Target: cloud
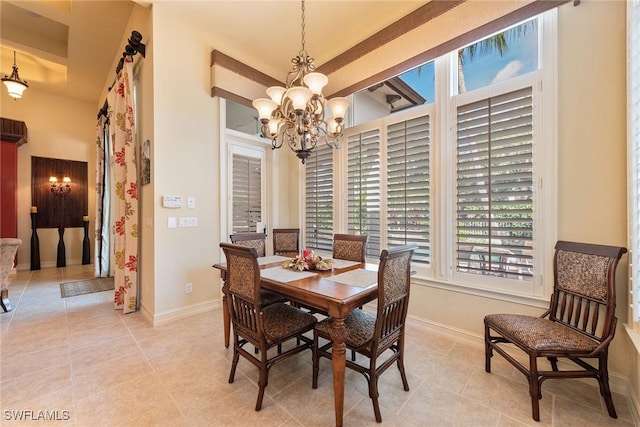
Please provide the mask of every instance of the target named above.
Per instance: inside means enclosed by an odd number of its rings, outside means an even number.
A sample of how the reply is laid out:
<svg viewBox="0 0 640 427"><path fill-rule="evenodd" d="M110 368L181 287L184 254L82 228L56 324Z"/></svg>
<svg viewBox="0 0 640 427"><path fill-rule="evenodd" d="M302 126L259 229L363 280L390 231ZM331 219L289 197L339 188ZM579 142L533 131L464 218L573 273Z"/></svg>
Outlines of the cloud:
<svg viewBox="0 0 640 427"><path fill-rule="evenodd" d="M498 71L492 82L493 83L506 80L515 76L519 74L518 73L523 67L523 63L519 60L513 60L508 63L505 67Z"/></svg>

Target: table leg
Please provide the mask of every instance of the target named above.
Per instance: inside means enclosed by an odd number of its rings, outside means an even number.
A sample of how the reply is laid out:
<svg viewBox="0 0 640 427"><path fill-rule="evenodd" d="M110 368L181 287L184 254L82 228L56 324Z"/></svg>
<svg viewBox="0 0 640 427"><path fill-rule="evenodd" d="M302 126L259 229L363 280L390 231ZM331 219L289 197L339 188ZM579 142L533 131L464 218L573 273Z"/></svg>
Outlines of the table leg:
<svg viewBox="0 0 640 427"><path fill-rule="evenodd" d="M336 427L342 427L343 423L344 396L345 380L346 356L346 348L344 340L345 335L344 318L338 318L334 317L333 328L331 333L332 343L332 364L333 372L334 394L335 407Z"/></svg>

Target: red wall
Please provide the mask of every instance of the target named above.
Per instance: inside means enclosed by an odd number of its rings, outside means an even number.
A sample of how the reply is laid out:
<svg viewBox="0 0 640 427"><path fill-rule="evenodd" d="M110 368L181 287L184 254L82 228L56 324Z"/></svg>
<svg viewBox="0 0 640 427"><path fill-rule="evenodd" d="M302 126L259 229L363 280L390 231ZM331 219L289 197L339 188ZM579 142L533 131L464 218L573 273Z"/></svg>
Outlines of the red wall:
<svg viewBox="0 0 640 427"><path fill-rule="evenodd" d="M15 142L0 141L0 237L17 237L17 146Z"/></svg>

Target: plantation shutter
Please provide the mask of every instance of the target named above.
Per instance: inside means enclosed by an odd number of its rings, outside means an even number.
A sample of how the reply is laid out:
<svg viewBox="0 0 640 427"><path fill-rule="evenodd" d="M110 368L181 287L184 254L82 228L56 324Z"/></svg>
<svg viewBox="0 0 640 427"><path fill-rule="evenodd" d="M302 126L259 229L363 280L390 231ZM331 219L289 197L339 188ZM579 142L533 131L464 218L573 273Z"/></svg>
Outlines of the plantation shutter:
<svg viewBox="0 0 640 427"><path fill-rule="evenodd" d="M389 125L387 131L387 239L389 247L393 247L411 244L415 244L419 247L414 253L412 261L429 263L430 259L430 211L429 150L430 142L429 115Z"/></svg>
<svg viewBox="0 0 640 427"><path fill-rule="evenodd" d="M262 187L261 183L262 169L261 159L259 158L233 153L233 189L232 202L233 210L232 214L233 218L233 233L255 232L257 223L261 221L262 213L261 214Z"/></svg>
<svg viewBox="0 0 640 427"><path fill-rule="evenodd" d="M331 252L333 239L333 149L325 144L319 144L310 157L306 162L305 172L306 188L306 219L305 244L306 248Z"/></svg>
<svg viewBox="0 0 640 427"><path fill-rule="evenodd" d="M533 118L532 87L519 90L458 107L457 112L457 225L456 229L457 245L457 270L462 272L491 275L517 279L528 279L532 277L533 243L533 179L532 156Z"/></svg>
<svg viewBox="0 0 640 427"><path fill-rule="evenodd" d="M640 1L634 0L628 4L629 17L628 21L629 29L628 56L629 94L629 148L631 176L630 215L631 228L630 240L629 266L631 281L631 289L630 301L632 301L632 311L635 322L640 321L640 183Z"/></svg>
<svg viewBox="0 0 640 427"><path fill-rule="evenodd" d="M368 237L366 253L366 257L378 258L380 253L380 206L381 202L380 193L380 131L377 129L348 136L348 160L347 177L348 193L347 197L348 219L348 232L352 234L366 234Z"/></svg>

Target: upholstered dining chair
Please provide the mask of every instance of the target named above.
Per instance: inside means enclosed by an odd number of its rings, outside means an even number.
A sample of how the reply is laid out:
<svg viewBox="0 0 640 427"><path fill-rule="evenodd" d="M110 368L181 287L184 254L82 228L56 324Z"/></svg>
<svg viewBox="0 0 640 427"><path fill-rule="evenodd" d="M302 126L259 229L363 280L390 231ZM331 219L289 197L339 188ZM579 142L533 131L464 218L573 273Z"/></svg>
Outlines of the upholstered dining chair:
<svg viewBox="0 0 640 427"><path fill-rule="evenodd" d="M255 249L226 243L221 243L227 262L227 285L228 302L233 328L233 355L229 383L233 383L240 355L260 369L258 384L259 392L255 408L258 412L261 408L265 389L268 384L269 369L275 364L312 347L313 340L303 334L312 330L317 320L314 316L285 303L275 303L265 307L262 303L260 289L260 272L257 260L257 253ZM295 342L286 351L270 352L272 348L280 345L288 341ZM245 344L252 344L259 352L255 355L244 349Z"/></svg>
<svg viewBox="0 0 640 427"><path fill-rule="evenodd" d="M553 262L554 282L549 309L539 317L516 314L491 314L484 317L485 333L485 371L491 372L491 360L494 351L502 356L524 374L529 384L529 392L532 404L532 418L536 421L540 420L539 402L542 398L541 385L545 379L578 378L595 378L599 384L600 393L603 397L609 414L613 419L617 417L609 386L608 373L608 349L615 333L617 319L615 315L615 272L618 262L627 248L573 242L557 241ZM521 349L528 357L528 366L516 360L512 349ZM550 364L550 369L538 363L539 358L546 358ZM559 359L567 360L567 365L561 368L558 364Z"/></svg>
<svg viewBox="0 0 640 427"><path fill-rule="evenodd" d="M333 251L332 255L334 259L339 259L358 262L365 262L365 255L367 239L367 235L339 234L334 234L333 241Z"/></svg>
<svg viewBox="0 0 640 427"><path fill-rule="evenodd" d="M275 229L272 230L273 238L273 249L274 255L277 255L289 257L294 257L300 253L299 246L299 236L300 232L299 228L287 228Z"/></svg>
<svg viewBox="0 0 640 427"><path fill-rule="evenodd" d="M410 391L404 368L404 348L405 326L410 292L411 259L417 246L404 246L381 251L378 275L378 294L377 313L373 314L361 309L352 310L345 319L344 323L346 331L344 336L346 347L368 358L368 364L364 365L351 360L346 360L346 366L364 375L367 380L369 388L369 395L372 400L376 422L382 421L378 397L378 378L395 362L399 370L405 391ZM331 359L331 333L334 319L329 317L317 323L314 329L313 366L312 388L317 389L320 356ZM320 346L320 338L330 342ZM378 364L379 358L384 360Z"/></svg>
<svg viewBox="0 0 640 427"><path fill-rule="evenodd" d="M230 240L232 244L234 244L255 249L258 257L265 257L266 237L266 233L236 233L230 235ZM286 302L289 300L282 296L272 292L263 290L261 292L261 301L264 307L265 306L278 302Z"/></svg>
<svg viewBox="0 0 640 427"><path fill-rule="evenodd" d="M266 233L236 233L230 235L230 239L231 243L238 245L255 248L257 253L258 257L264 257L266 254Z"/></svg>

